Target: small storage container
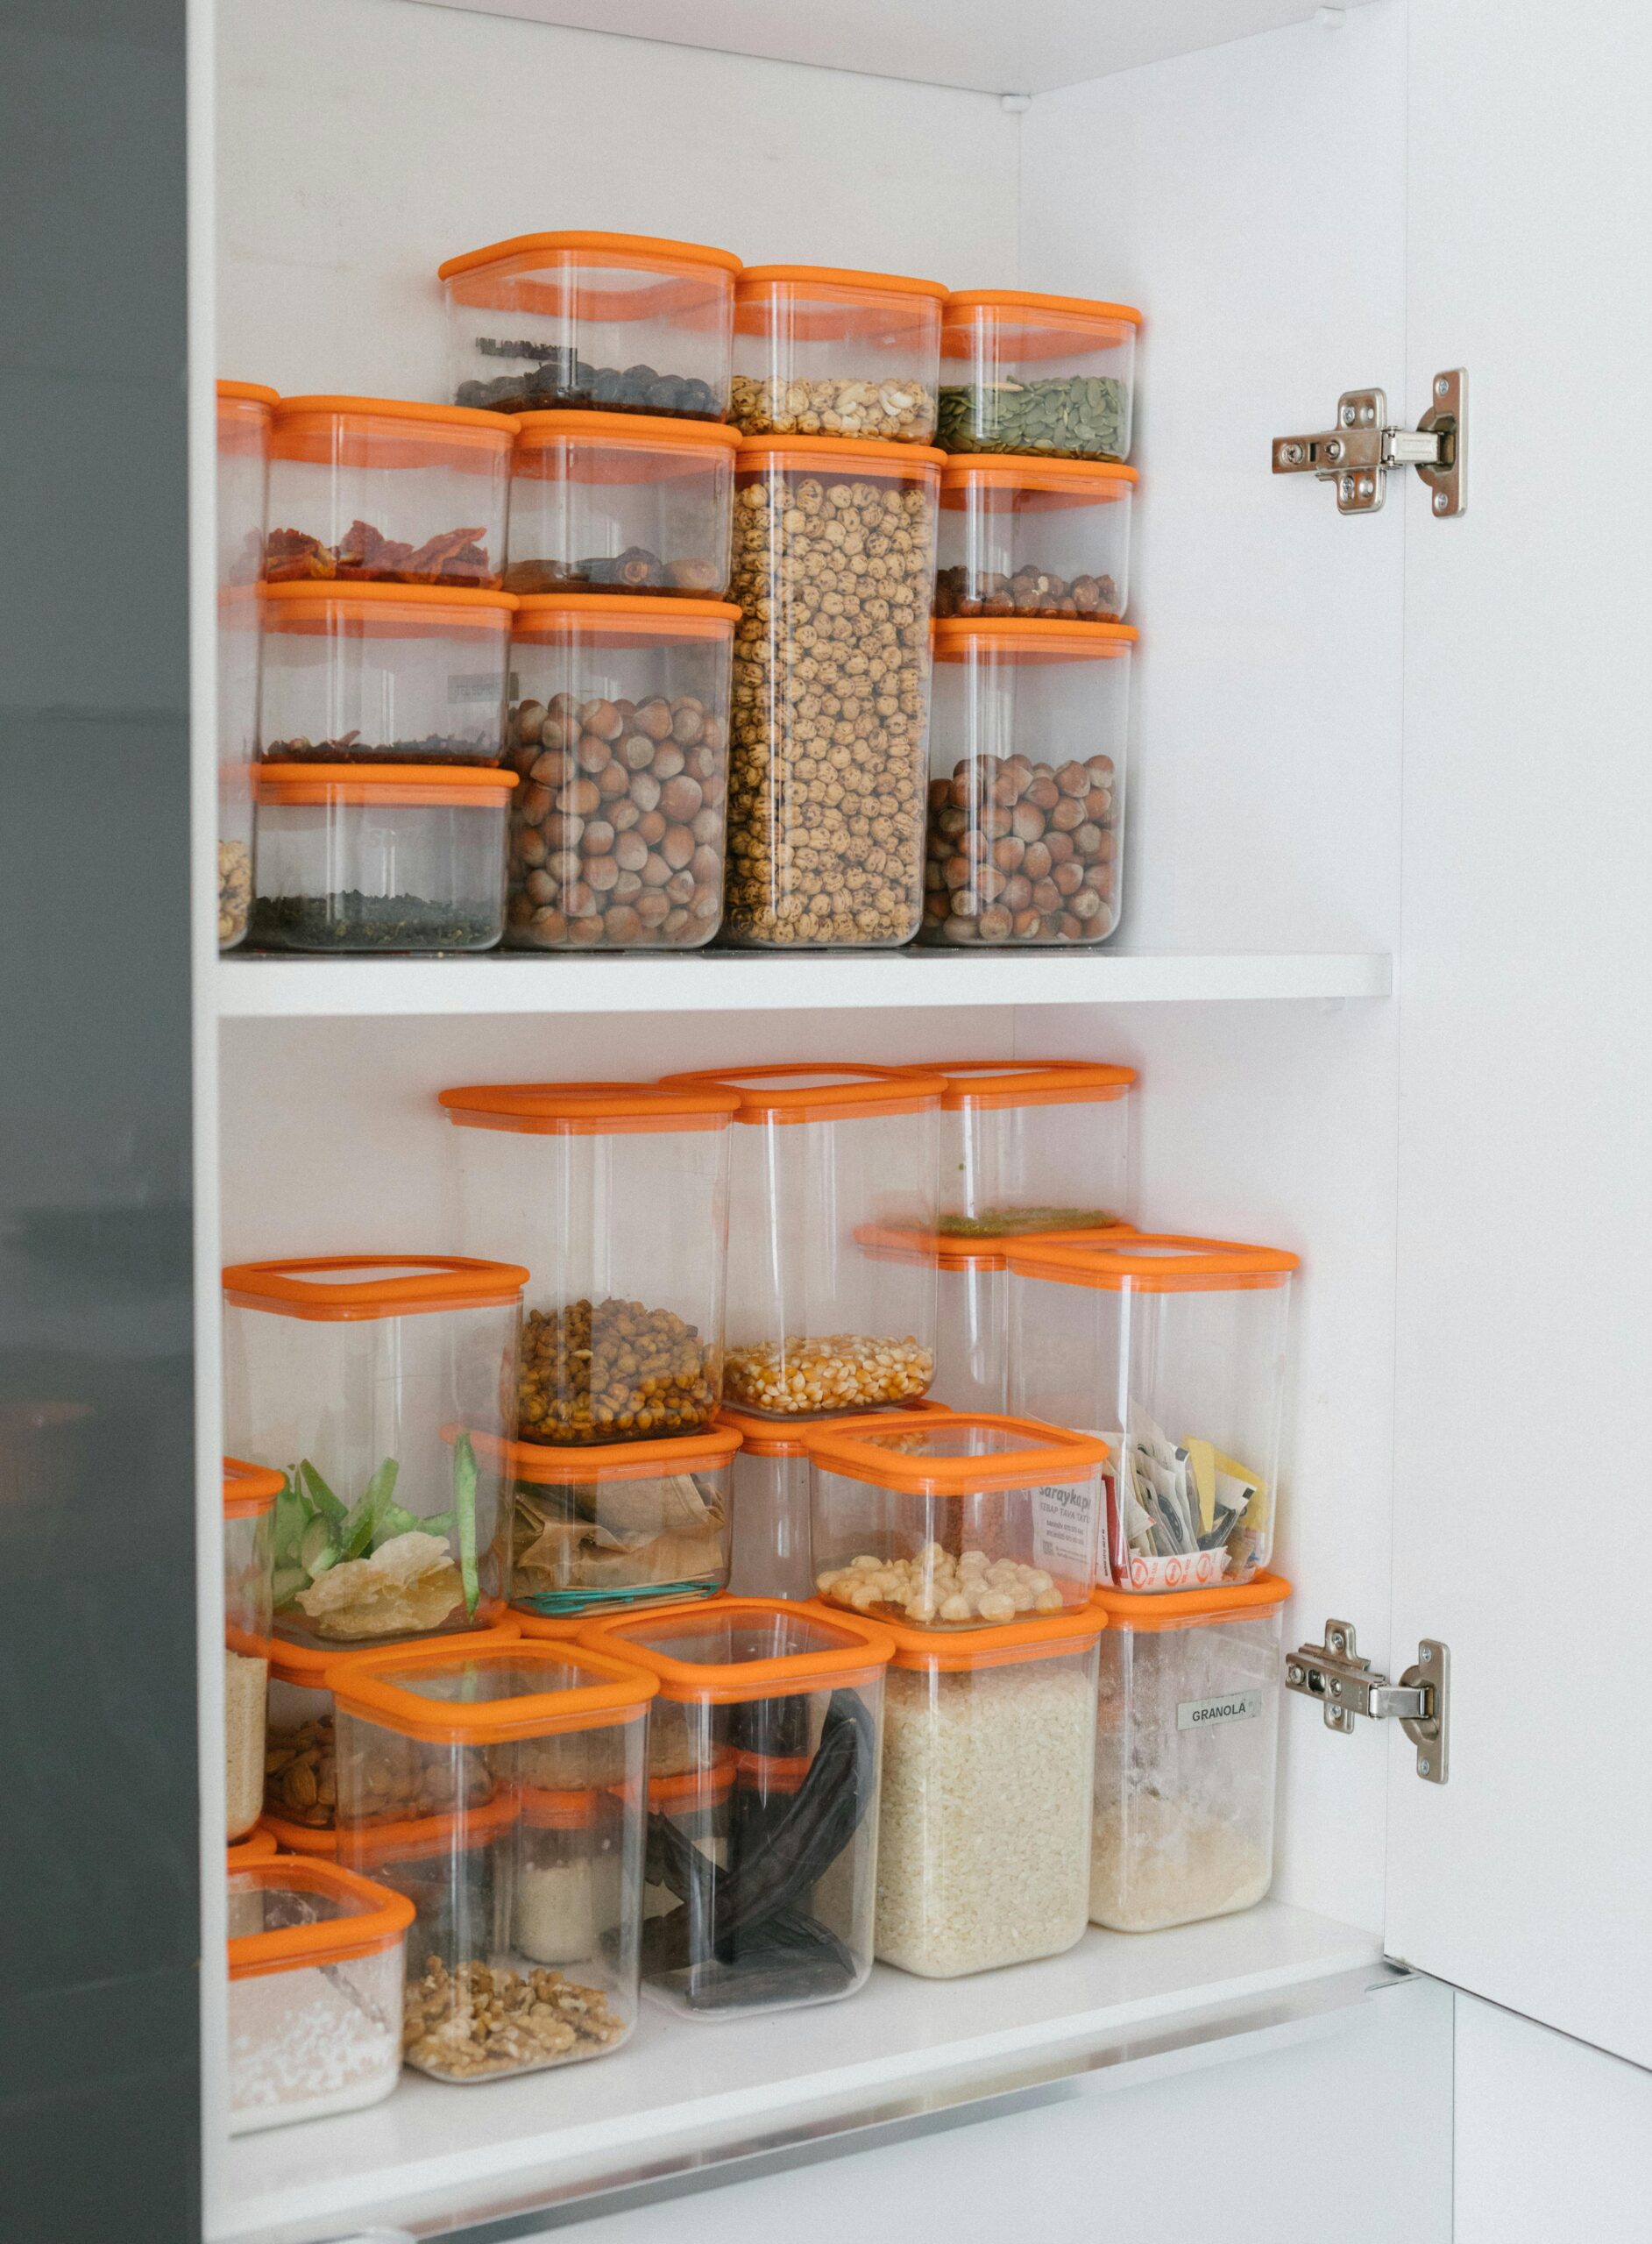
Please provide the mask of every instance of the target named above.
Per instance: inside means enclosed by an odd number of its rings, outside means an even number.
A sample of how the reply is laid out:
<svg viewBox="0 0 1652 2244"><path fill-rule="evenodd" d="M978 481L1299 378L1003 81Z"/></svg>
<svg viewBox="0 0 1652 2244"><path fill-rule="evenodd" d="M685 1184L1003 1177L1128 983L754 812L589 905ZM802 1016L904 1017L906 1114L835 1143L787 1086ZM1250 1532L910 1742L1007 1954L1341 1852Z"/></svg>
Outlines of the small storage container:
<svg viewBox="0 0 1652 2244"><path fill-rule="evenodd" d="M811 1524L817 1588L824 1602L918 1630L979 1632L1088 1607L1095 1578L1106 1443L1035 1421L968 1412L920 1417L896 1411L879 1419L814 1430L805 1438L811 1466Z"/></svg>
<svg viewBox="0 0 1652 2244"><path fill-rule="evenodd" d="M1005 621L938 623L922 940L942 944L1046 945L1098 942L1115 932L1121 909L1125 768L1134 627Z"/></svg>
<svg viewBox="0 0 1652 2244"><path fill-rule="evenodd" d="M507 803L518 780L513 771L461 765L299 763L262 763L254 773L258 814L253 928L256 942L269 948L317 952L427 952L487 950L499 943L505 923Z"/></svg>
<svg viewBox="0 0 1652 2244"><path fill-rule="evenodd" d="M256 1824L262 1807L266 1698L272 1635L272 1584L274 1507L286 1485L283 1474L226 1457L223 1461L223 1588L225 1630L225 1723L227 1839L242 1839Z"/></svg>
<svg viewBox="0 0 1652 2244"><path fill-rule="evenodd" d="M935 1279L928 1264L891 1265L867 1254L860 1235L869 1228L931 1229L940 1079L873 1065L789 1063L664 1078L667 1086L716 1086L736 1097L730 1230L729 1301L725 1377L730 1403L762 1417L828 1417L916 1398L925 1393L934 1369Z"/></svg>
<svg viewBox="0 0 1652 2244"><path fill-rule="evenodd" d="M524 1257L531 1272L522 1337L516 1438L524 1443L589 1446L698 1434L708 1427L720 1396L730 1118L741 1102L733 1091L711 1083L674 1088L633 1083L469 1086L439 1094L457 1128L463 1233L471 1246L486 1239Z"/></svg>
<svg viewBox="0 0 1652 2244"><path fill-rule="evenodd" d="M657 1727L687 1743L686 1783L649 1788L649 1883L663 1887L671 1905L649 1915L643 1930L643 1983L665 2006L691 2017L724 2017L833 1999L856 1992L869 1971L879 1743L888 1636L852 1618L762 1600L721 1600L698 1608L593 1624L580 1640L618 1658L635 1661L658 1679ZM755 1817L721 1782L732 1755L789 1764L783 1800ZM763 1786L765 1811L775 1787Z"/></svg>
<svg viewBox="0 0 1652 2244"><path fill-rule="evenodd" d="M1095 1232L1117 1227L1129 1204L1129 1101L1136 1070L1121 1065L1080 1061L967 1061L939 1063L922 1071L943 1075L947 1086L941 1103L939 1232L953 1239L992 1239L1039 1232Z"/></svg>
<svg viewBox="0 0 1652 2244"><path fill-rule="evenodd" d="M1138 472L1115 463L957 458L942 472L934 613L937 619L1017 616L1088 622L1120 623L1126 614L1131 504Z"/></svg>
<svg viewBox="0 0 1652 2244"><path fill-rule="evenodd" d="M523 781L512 804L507 939L514 948L599 950L699 947L715 934L722 912L731 654L739 610L725 602L590 594L522 598L513 638L512 762Z"/></svg>
<svg viewBox="0 0 1652 2244"><path fill-rule="evenodd" d="M438 404L339 396L298 396L280 401L273 425L265 576L271 583L323 579L495 589L501 584L514 421Z"/></svg>
<svg viewBox="0 0 1652 2244"><path fill-rule="evenodd" d="M734 458L739 431L726 426L647 415L576 410L522 415L514 451L506 589L522 593L602 592L723 599L728 591Z"/></svg>
<svg viewBox="0 0 1652 2244"><path fill-rule="evenodd" d="M254 588L262 569L270 437L277 392L259 385L220 381L216 387L218 794L219 947L230 950L245 937L252 898L252 806L248 769L254 752L258 711L259 604Z"/></svg>
<svg viewBox="0 0 1652 2244"><path fill-rule="evenodd" d="M877 1959L922 1977L951 1978L1062 1953L1080 1940L1088 1921L1097 1644L1107 1618L1096 1607L948 1636L901 1626L888 1630L896 1647L889 1677L881 1787L876 1942Z"/></svg>
<svg viewBox="0 0 1652 2244"><path fill-rule="evenodd" d="M736 287L732 418L747 435L826 437L929 444L934 440L943 284L892 275L819 267L774 266L746 268Z"/></svg>
<svg viewBox="0 0 1652 2244"><path fill-rule="evenodd" d="M405 1945L414 1911L406 1899L326 1862L278 1857L245 1864L229 1872L229 2102L232 2135L354 2110L383 2099L396 2085L401 2056Z"/></svg>
<svg viewBox="0 0 1652 2244"><path fill-rule="evenodd" d="M1102 1434L1117 1461L1109 1473L1107 1551L1112 1586L1138 1592L1177 1591L1251 1580L1272 1555L1291 1288L1299 1258L1279 1249L1187 1237L1140 1233L1114 1246L1020 1242L1011 1247L1011 1393L1016 1410Z"/></svg>
<svg viewBox="0 0 1652 2244"><path fill-rule="evenodd" d="M1011 291L969 291L949 295L943 311L938 444L950 453L983 452L1123 462L1131 450L1135 345L1142 314L1124 305Z"/></svg>
<svg viewBox="0 0 1652 2244"><path fill-rule="evenodd" d="M345 1644L471 1629L494 1618L500 1593L494 1549L500 1495L495 1455L515 1392L518 1319L526 1271L514 1266L443 1257L342 1256L246 1263L224 1269L225 1424L239 1451L286 1475L275 1511L273 1600L276 1633L300 1644Z"/></svg>
<svg viewBox="0 0 1652 2244"><path fill-rule="evenodd" d="M655 1679L638 1667L571 1644L521 1643L485 1650L453 1644L384 1652L330 1672L338 1715L339 1859L404 1893L415 1906L402 2054L409 2066L450 2082L476 2081L596 2057L620 2045L635 2023L643 1854L646 1717ZM377 1807L370 1772L387 1749L443 1768L450 1795L462 1803L489 1782L492 1795L435 1819L387 1821ZM538 1779L534 1757L550 1740L583 1741L616 1772L594 1800L589 1784L553 1790Z"/></svg>
<svg viewBox="0 0 1652 2244"><path fill-rule="evenodd" d="M521 236L449 259L437 269L447 295L451 374L457 404L505 413L578 408L722 421L727 414L734 286L741 261L727 251L672 240L596 231L565 231Z"/></svg>
<svg viewBox="0 0 1652 2244"><path fill-rule="evenodd" d="M1244 1910L1265 1897L1272 1879L1283 1607L1292 1590L1282 1578L1265 1573L1245 1584L1145 1599L1129 1593L1095 1592L1109 1623L1101 1641L1090 1907L1091 1921L1121 1933L1149 1931Z"/></svg>
<svg viewBox="0 0 1652 2244"><path fill-rule="evenodd" d="M728 939L739 945L898 947L916 934L922 911L923 809L936 505L942 455L928 448L812 438L747 438L739 449L736 480L734 597L745 613L735 636L729 820Z"/></svg>

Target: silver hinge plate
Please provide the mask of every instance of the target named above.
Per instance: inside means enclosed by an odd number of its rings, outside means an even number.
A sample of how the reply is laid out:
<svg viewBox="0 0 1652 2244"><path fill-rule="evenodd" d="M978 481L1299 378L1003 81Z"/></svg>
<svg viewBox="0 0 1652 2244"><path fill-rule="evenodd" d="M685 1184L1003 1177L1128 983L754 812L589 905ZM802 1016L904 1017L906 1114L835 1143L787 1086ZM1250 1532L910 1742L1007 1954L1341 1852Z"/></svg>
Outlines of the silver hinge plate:
<svg viewBox="0 0 1652 2244"><path fill-rule="evenodd" d="M1464 459L1465 372L1459 368L1438 373L1432 380L1430 406L1413 432L1388 423L1386 394L1379 387L1344 393L1338 401L1336 427L1322 433L1277 437L1271 447L1274 474L1310 474L1333 484L1339 513L1372 514L1383 506L1388 470L1414 465L1431 493L1431 512L1442 520L1465 511Z"/></svg>
<svg viewBox="0 0 1652 2244"><path fill-rule="evenodd" d="M1353 1625L1334 1618L1327 1622L1322 1645L1304 1645L1286 1657L1286 1687L1321 1702L1326 1727L1351 1736L1358 1716L1397 1719L1417 1750L1417 1773L1428 1782L1444 1784L1449 1773L1450 1651L1439 1640L1421 1640L1417 1659L1394 1685L1358 1654L1356 1632Z"/></svg>

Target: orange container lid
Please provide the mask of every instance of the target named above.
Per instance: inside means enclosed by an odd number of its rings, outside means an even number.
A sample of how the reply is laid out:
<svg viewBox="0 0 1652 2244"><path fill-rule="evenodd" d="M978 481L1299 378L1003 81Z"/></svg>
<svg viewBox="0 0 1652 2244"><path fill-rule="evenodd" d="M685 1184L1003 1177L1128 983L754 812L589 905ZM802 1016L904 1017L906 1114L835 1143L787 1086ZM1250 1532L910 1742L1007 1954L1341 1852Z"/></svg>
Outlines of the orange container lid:
<svg viewBox="0 0 1652 2244"><path fill-rule="evenodd" d="M276 458L295 458L302 455L283 449L283 444L299 442L294 425L301 421L324 420L349 423L394 422L421 424L422 432L443 429L485 437L507 448L517 425L514 415L441 403L361 396L320 394L280 397L276 408Z"/></svg>
<svg viewBox="0 0 1652 2244"><path fill-rule="evenodd" d="M387 1863L401 1864L466 1853L493 1843L514 1826L519 1814L516 1790L507 1785L485 1803L431 1816L339 1826L334 1835L336 1846L351 1863L376 1867Z"/></svg>
<svg viewBox="0 0 1652 2244"><path fill-rule="evenodd" d="M280 394L273 388L260 384L220 380L216 384L216 399L220 404L245 404L273 408L280 401Z"/></svg>
<svg viewBox="0 0 1652 2244"><path fill-rule="evenodd" d="M417 1312L506 1304L517 1302L530 1274L523 1267L471 1258L379 1255L281 1258L224 1267L222 1275L225 1296L231 1304L317 1321L361 1321ZM363 1273L354 1280L333 1283L323 1273Z"/></svg>
<svg viewBox="0 0 1652 2244"><path fill-rule="evenodd" d="M1119 1100L1137 1080L1137 1070L1125 1066L1081 1061L1017 1061L974 1060L922 1063L921 1073L943 1076L947 1087L941 1101L942 1111L981 1111L1050 1104L1103 1103Z"/></svg>
<svg viewBox="0 0 1652 2244"><path fill-rule="evenodd" d="M440 1091L438 1100L456 1126L549 1135L585 1136L723 1130L739 1111L739 1097L713 1083L677 1087L670 1083L568 1082L468 1086Z"/></svg>
<svg viewBox="0 0 1652 2244"><path fill-rule="evenodd" d="M313 1827L294 1823L266 1811L258 1828L270 1836L272 1852L278 1850L330 1860L337 1856L337 1831L332 1826Z"/></svg>
<svg viewBox="0 0 1652 2244"><path fill-rule="evenodd" d="M939 473L948 456L933 447L866 438L791 437L762 436L741 438L735 461L740 472L760 472L771 468L791 471L808 469L840 479L859 476L902 476L939 487Z"/></svg>
<svg viewBox="0 0 1652 2244"><path fill-rule="evenodd" d="M867 1420L807 1430L804 1443L812 1464L868 1484L904 1493L943 1496L1038 1487L1086 1478L1100 1469L1110 1452L1106 1440L1035 1420L991 1413L953 1412L941 1418L897 1410ZM922 1436L934 1446L914 1452L893 1445Z"/></svg>
<svg viewBox="0 0 1652 2244"><path fill-rule="evenodd" d="M950 455L942 477L942 505L953 504L956 495L977 488L999 488L1062 494L1089 503L1108 503L1124 496L1139 480L1139 471L1131 465L1110 461L1067 461L1033 457Z"/></svg>
<svg viewBox="0 0 1652 2244"><path fill-rule="evenodd" d="M617 267L631 262L639 269L666 273L707 269L735 277L743 270L740 258L723 249L668 238L605 231L577 230L520 235L447 259L437 267L437 277L443 281L510 261L529 267L535 254L595 252Z"/></svg>
<svg viewBox="0 0 1652 2244"><path fill-rule="evenodd" d="M936 1110L944 1087L939 1077L909 1069L878 1065L829 1062L777 1063L718 1070L691 1071L661 1077L662 1085L721 1087L737 1095L736 1121L744 1124L861 1119Z"/></svg>
<svg viewBox="0 0 1652 2244"><path fill-rule="evenodd" d="M997 657L1026 662L1112 659L1128 654L1140 636L1132 625L1008 616L989 618L948 618L937 620L932 626L932 654L937 662L959 662L976 650L989 650Z"/></svg>
<svg viewBox="0 0 1652 2244"><path fill-rule="evenodd" d="M606 593L518 594L513 636L516 643L555 641L571 625L585 636L622 646L646 647L665 638L730 642L742 611L733 603L694 598Z"/></svg>
<svg viewBox="0 0 1652 2244"><path fill-rule="evenodd" d="M250 1833L241 1840L230 1843L226 1851L227 1870L232 1872L252 1863L273 1858L279 1851L278 1839L266 1819L261 1819Z"/></svg>
<svg viewBox="0 0 1652 2244"><path fill-rule="evenodd" d="M524 1639L565 1643L572 1642L599 1616L598 1608L554 1615L544 1615L520 1607L511 1607L509 1615ZM651 1616L661 1616L680 1610L691 1610L705 1601L704 1592L693 1595L664 1597L645 1608ZM630 1614L640 1609L635 1601L628 1601L624 1609Z"/></svg>
<svg viewBox="0 0 1652 2244"><path fill-rule="evenodd" d="M744 267L741 276L736 297L748 289L760 289L783 284L819 287L835 291L923 297L944 304L949 294L944 284L923 279L862 270L798 265L771 265Z"/></svg>
<svg viewBox="0 0 1652 2244"><path fill-rule="evenodd" d="M562 1789L524 1785L516 1788L520 1822L531 1829L562 1831L588 1829L596 1821L602 1794L599 1788Z"/></svg>
<svg viewBox="0 0 1652 2244"><path fill-rule="evenodd" d="M1019 1232L985 1237L895 1225L868 1225L856 1228L854 1238L873 1260L908 1264L932 1263L939 1271L1007 1271L1010 1250L1028 1243L1110 1244L1137 1235L1131 1224L1123 1223L1102 1226Z"/></svg>
<svg viewBox="0 0 1652 2244"><path fill-rule="evenodd" d="M1016 1275L1097 1289L1152 1293L1240 1290L1279 1288L1300 1268L1300 1258L1288 1251L1184 1235L1137 1232L1123 1242L1087 1244L1009 1242L1010 1268Z"/></svg>
<svg viewBox="0 0 1652 2244"><path fill-rule="evenodd" d="M459 632L506 634L517 606L516 595L479 587L403 585L391 582L313 579L261 584L256 588L265 631L283 636L348 636L364 638L423 638Z"/></svg>
<svg viewBox="0 0 1652 2244"><path fill-rule="evenodd" d="M879 1624L895 1645L891 1666L909 1671L966 1672L1082 1653L1095 1646L1107 1625L1108 1615L1094 1604L1079 1608L975 1629L961 1628L942 1632L885 1622Z"/></svg>
<svg viewBox="0 0 1652 2244"><path fill-rule="evenodd" d="M330 1672L384 1650L382 1645L370 1644L352 1649L342 1646L322 1647L295 1643L277 1635L269 1644L271 1679L308 1690L329 1691ZM526 1631L518 1625L518 1618L500 1599L480 1599L477 1609L479 1623L457 1638L466 1648L490 1649L518 1641ZM443 1639L451 1649L454 1638Z"/></svg>
<svg viewBox="0 0 1652 2244"><path fill-rule="evenodd" d="M724 1468L741 1445L739 1432L714 1426L700 1433L657 1440L564 1448L545 1444L510 1443L485 1433L471 1433L475 1449L511 1478L537 1485L585 1484L657 1479L665 1475Z"/></svg>
<svg viewBox="0 0 1652 2244"><path fill-rule="evenodd" d="M523 1641L473 1652L463 1640L436 1640L378 1651L327 1671L337 1708L403 1736L439 1744L477 1745L584 1731L642 1720L656 1690L654 1677L640 1665L585 1648L584 1642L559 1644Z"/></svg>
<svg viewBox="0 0 1652 2244"><path fill-rule="evenodd" d="M252 766L253 802L279 807L301 806L415 807L501 811L511 791L519 784L519 774L493 767L399 764L339 764L274 762Z"/></svg>
<svg viewBox="0 0 1652 2244"><path fill-rule="evenodd" d="M225 1518L256 1516L271 1510L287 1484L284 1473L226 1456L223 1459L223 1502Z"/></svg>
<svg viewBox="0 0 1652 2244"><path fill-rule="evenodd" d="M826 1611L824 1608L770 1599L719 1596L694 1607L594 1622L580 1633L580 1643L645 1666L658 1679L660 1697L670 1702L728 1705L867 1683L876 1679L890 1658L890 1638L882 1625ZM778 1623L800 1648L766 1658L732 1657L725 1647L730 1632L773 1630Z"/></svg>
<svg viewBox="0 0 1652 2244"><path fill-rule="evenodd" d="M1103 348L1122 339L1120 328L1139 329L1143 316L1138 309L1119 303L1010 290L953 291L945 306L941 350L943 358L968 357L973 351L975 327L1015 326L1023 330L1010 356L1023 359L1069 356L1088 346Z"/></svg>
<svg viewBox="0 0 1652 2244"><path fill-rule="evenodd" d="M713 1424L739 1433L742 1454L803 1458L807 1454L804 1428L783 1421L762 1418L724 1404L716 1412ZM948 1406L924 1397L903 1405L903 1416L951 1416ZM855 1412L839 1419L809 1422L810 1431L874 1421L883 1414Z"/></svg>
<svg viewBox="0 0 1652 2244"><path fill-rule="evenodd" d="M732 456L741 442L741 430L730 424L593 409L560 408L524 412L515 416L518 428L516 456L568 438L599 448L617 444L630 450L727 453Z"/></svg>
<svg viewBox="0 0 1652 2244"><path fill-rule="evenodd" d="M1156 1632L1184 1627L1246 1619L1284 1604L1294 1593L1292 1583L1279 1575L1261 1571L1246 1582L1159 1594L1121 1592L1099 1587L1091 1591L1091 1603L1107 1616L1110 1626L1140 1632Z"/></svg>
<svg viewBox="0 0 1652 2244"><path fill-rule="evenodd" d="M649 1813L668 1812L690 1813L719 1806L727 1799L734 1786L736 1755L721 1751L709 1766L695 1768L674 1774L648 1779L647 1803Z"/></svg>
<svg viewBox="0 0 1652 2244"><path fill-rule="evenodd" d="M231 1982L308 1966L329 1966L385 1951L401 1942L415 1915L413 1901L326 1861L277 1857L240 1867L232 1873L231 1892L259 1892L310 1896L327 1913L315 1921L230 1938L227 1942L229 1974Z"/></svg>

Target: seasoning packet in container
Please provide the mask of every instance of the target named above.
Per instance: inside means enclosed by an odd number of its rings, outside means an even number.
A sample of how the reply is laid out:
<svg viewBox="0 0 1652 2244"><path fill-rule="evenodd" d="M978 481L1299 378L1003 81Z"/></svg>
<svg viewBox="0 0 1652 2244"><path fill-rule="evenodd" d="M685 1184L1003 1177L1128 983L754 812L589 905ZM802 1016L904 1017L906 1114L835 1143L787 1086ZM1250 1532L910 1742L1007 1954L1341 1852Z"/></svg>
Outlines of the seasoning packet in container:
<svg viewBox="0 0 1652 2244"><path fill-rule="evenodd" d="M274 1508L286 1485L283 1474L228 1458L223 1459L223 1587L225 1621L225 1720L227 1839L242 1839L257 1822L261 1807L266 1708L272 1635L272 1583Z"/></svg>

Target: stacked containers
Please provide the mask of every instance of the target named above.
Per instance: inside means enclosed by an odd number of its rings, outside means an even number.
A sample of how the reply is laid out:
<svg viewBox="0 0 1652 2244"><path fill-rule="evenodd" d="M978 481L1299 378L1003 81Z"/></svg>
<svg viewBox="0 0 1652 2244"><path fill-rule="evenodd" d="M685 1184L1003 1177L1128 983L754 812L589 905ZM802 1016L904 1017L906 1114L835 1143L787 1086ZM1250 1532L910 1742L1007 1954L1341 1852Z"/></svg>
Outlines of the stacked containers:
<svg viewBox="0 0 1652 2244"><path fill-rule="evenodd" d="M1129 306L1011 291L973 291L952 294L945 305L941 344L942 373L937 441L947 452L1009 454L1122 462L1130 456L1135 342L1142 315Z"/></svg>
<svg viewBox="0 0 1652 2244"><path fill-rule="evenodd" d="M231 1842L243 1838L257 1822L262 1804L266 1697L272 1634L272 1585L274 1507L285 1487L283 1474L225 1457L223 1474L225 1653L226 1838Z"/></svg>
<svg viewBox="0 0 1652 2244"><path fill-rule="evenodd" d="M941 316L947 293L941 284L896 276L818 266L746 267L736 287L732 418L748 436L813 436L932 444L934 436Z"/></svg>
<svg viewBox="0 0 1652 2244"><path fill-rule="evenodd" d="M1052 1231L1085 1231L1117 1225L1128 1200L1128 1090L1136 1079L1134 1069L1115 1064L1074 1061L967 1061L936 1063L922 1071L943 1076L947 1086L941 1101L939 1232L951 1239L989 1239Z"/></svg>
<svg viewBox="0 0 1652 2244"><path fill-rule="evenodd" d="M585 409L521 415L513 456L506 590L523 593L607 591L721 599L728 589L734 457L739 432L719 424Z"/></svg>
<svg viewBox="0 0 1652 2244"><path fill-rule="evenodd" d="M1130 526L1136 469L1110 462L960 457L950 461L941 478L935 613L937 619L1013 616L1108 623L1123 622L1127 611Z"/></svg>
<svg viewBox="0 0 1652 2244"><path fill-rule="evenodd" d="M259 602L256 586L262 570L271 428L278 393L259 385L220 380L216 389L217 515L218 869L218 936L220 949L230 949L246 935L252 896L252 801L249 777L258 720Z"/></svg>

